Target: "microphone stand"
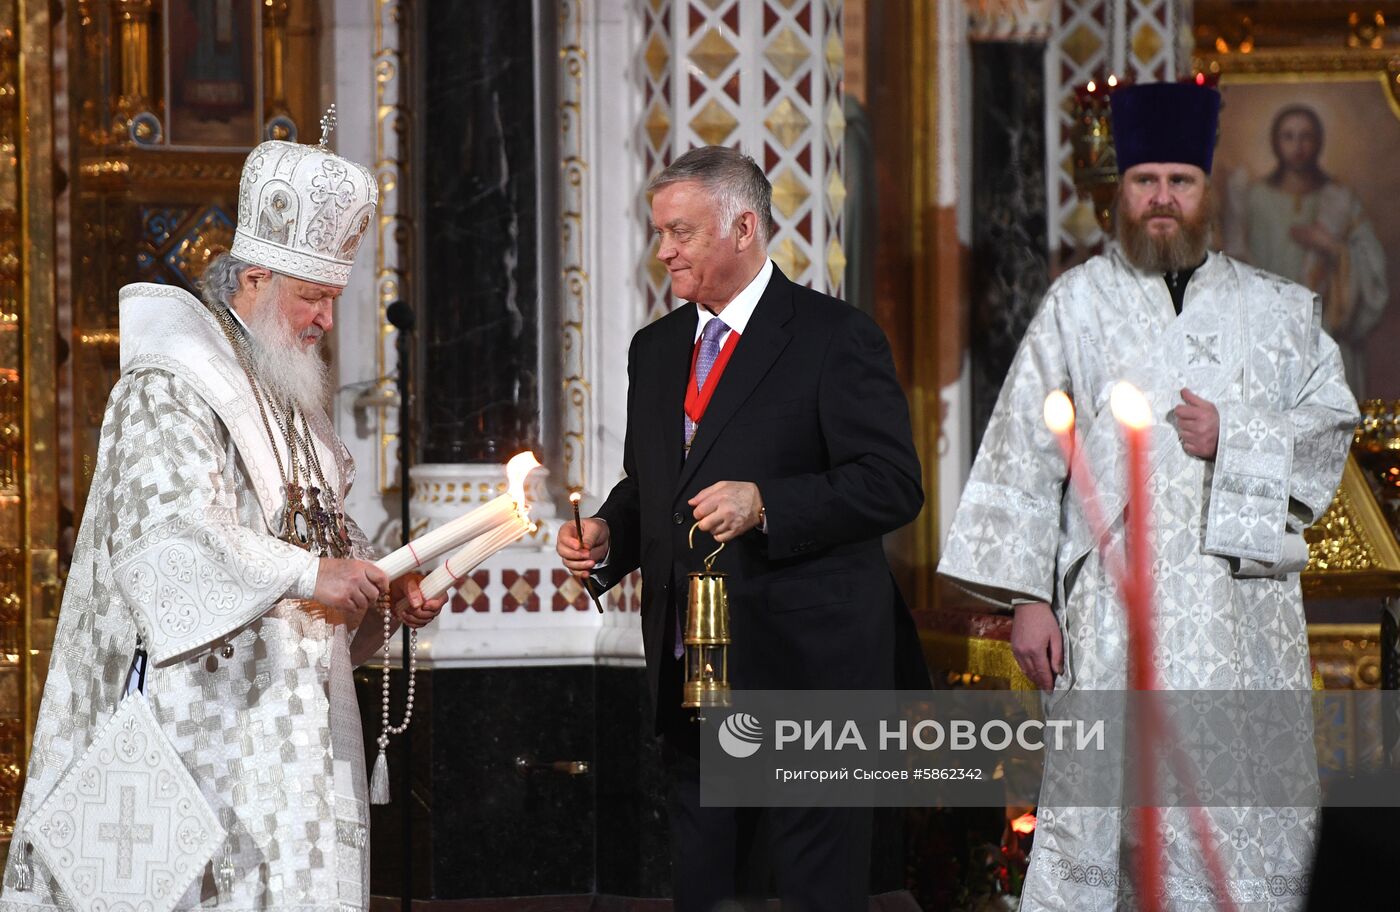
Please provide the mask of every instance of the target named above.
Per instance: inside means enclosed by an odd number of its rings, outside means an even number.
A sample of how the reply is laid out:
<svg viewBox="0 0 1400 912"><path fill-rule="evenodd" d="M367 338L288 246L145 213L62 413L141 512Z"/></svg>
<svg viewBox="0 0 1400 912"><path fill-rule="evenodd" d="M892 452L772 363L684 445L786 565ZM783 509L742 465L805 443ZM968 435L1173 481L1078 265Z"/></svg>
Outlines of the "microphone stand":
<svg viewBox="0 0 1400 912"><path fill-rule="evenodd" d="M411 536L410 517L410 487L409 474L411 459L410 431L413 333L416 318L411 306L400 299L386 306L386 319L396 330L398 413L398 451L401 518L401 545L408 545ZM412 784L410 735L406 730L401 738L400 781L399 786L402 834L401 843L401 912L411 912L413 887L412 816ZM407 625L401 627L401 659L405 688L408 682L410 654L410 631Z"/></svg>

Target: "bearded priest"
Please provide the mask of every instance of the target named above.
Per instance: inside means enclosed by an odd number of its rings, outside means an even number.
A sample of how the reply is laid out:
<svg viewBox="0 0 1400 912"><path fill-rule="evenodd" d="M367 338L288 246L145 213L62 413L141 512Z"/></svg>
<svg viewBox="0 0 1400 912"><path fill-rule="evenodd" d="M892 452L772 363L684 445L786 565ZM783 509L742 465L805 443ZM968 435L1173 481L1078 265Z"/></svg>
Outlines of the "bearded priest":
<svg viewBox="0 0 1400 912"><path fill-rule="evenodd" d="M402 622L417 627L435 617L445 599L424 600L413 576L391 581L370 561L372 546L343 509L354 468L327 415L328 375L320 348L376 205L377 185L369 169L327 151L325 134L319 147L269 141L252 150L241 173L236 240L203 274L203 302L176 286L133 284L120 291L121 374L107 404L94 476L68 579L0 904L2 910L126 908L153 909L364 910L369 904L365 755L351 669L383 643L382 611L406 599Z"/></svg>
<svg viewBox="0 0 1400 912"><path fill-rule="evenodd" d="M1321 300L1307 288L1209 250L1212 202L1209 178L1221 103L1216 90L1195 84L1143 84L1120 89L1110 98L1120 180L1116 245L1062 276L1049 290L1013 361L950 530L938 572L1014 613L1011 648L1026 676L1060 702L1073 693L1125 690L1129 648L1126 612L1085 510L1067 485L1066 458L1041 417L1048 393L1061 389L1073 398L1087 475L1097 483L1107 553L1122 554L1127 515L1147 508L1153 546L1153 668L1161 690L1251 694L1239 706L1261 706L1262 694L1296 694L1311 721L1309 649L1299 579L1309 555L1302 531L1326 511L1336 492L1358 414L1336 345L1321 328ZM1218 867L1202 849L1191 813L1180 805L1163 809L1159 831L1169 834L1158 882L1134 884L1129 861L1141 823L1117 806L1041 806L1021 910L1117 910L1143 907L1195 912L1224 908L1273 911L1303 908L1316 828L1316 807L1225 806L1226 788L1257 798L1275 771L1255 755L1230 753L1229 728L1190 732L1177 716L1177 743L1190 743L1192 761L1211 774L1196 785ZM1121 379L1143 391L1153 410L1145 491L1130 491L1123 436L1109 409L1110 389ZM1315 798L1316 762L1305 726L1278 738L1280 770L1296 775L1296 805ZM1056 772L1068 779L1073 761L1047 751L1044 798ZM1235 703L1219 697L1208 706L1234 712ZM1243 731L1248 717L1235 712L1228 721ZM1148 766L1138 755L1124 765Z"/></svg>

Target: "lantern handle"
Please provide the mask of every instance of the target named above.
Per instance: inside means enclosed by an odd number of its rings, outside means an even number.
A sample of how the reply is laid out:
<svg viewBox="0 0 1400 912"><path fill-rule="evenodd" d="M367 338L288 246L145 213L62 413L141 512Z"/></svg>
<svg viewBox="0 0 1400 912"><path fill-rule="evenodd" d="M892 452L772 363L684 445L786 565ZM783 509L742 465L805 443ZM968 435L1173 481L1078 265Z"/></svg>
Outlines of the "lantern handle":
<svg viewBox="0 0 1400 912"><path fill-rule="evenodd" d="M711 572L713 563L718 554L724 549L725 543L720 543L718 548L704 558L704 568L706 573ZM694 547L694 535L700 524L697 521L692 527L689 533L689 546L693 551Z"/></svg>

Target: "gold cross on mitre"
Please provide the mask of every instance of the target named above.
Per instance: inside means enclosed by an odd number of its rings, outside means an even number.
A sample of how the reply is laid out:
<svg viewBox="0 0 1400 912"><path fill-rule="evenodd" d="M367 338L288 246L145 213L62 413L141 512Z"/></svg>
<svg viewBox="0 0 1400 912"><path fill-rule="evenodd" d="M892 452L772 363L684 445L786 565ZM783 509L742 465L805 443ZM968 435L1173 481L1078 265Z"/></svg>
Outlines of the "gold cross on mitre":
<svg viewBox="0 0 1400 912"><path fill-rule="evenodd" d="M337 124L336 106L333 102L320 120L322 131L319 143L319 146L322 150L327 148L330 135L334 130Z"/></svg>

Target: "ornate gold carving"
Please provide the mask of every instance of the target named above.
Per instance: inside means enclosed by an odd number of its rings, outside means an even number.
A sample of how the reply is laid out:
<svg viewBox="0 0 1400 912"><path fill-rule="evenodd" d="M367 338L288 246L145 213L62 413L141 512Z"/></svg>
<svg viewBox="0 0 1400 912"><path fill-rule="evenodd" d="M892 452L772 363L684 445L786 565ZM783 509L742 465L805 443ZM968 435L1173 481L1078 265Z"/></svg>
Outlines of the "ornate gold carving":
<svg viewBox="0 0 1400 912"><path fill-rule="evenodd" d="M85 159L79 166L79 176L104 182L103 186L121 190L134 183L232 184L236 186L240 175L243 157L240 153L234 156L191 153L171 153L170 155L133 157L128 159L102 158Z"/></svg>
<svg viewBox="0 0 1400 912"><path fill-rule="evenodd" d="M114 12L119 24L120 91L111 125L112 140L119 143L131 141L147 144L158 140L158 126L152 126L153 119L140 117L152 110L150 75L152 70L151 21L153 0L114 0Z"/></svg>
<svg viewBox="0 0 1400 912"><path fill-rule="evenodd" d="M408 201L412 198L405 183L406 165L412 145L408 82L400 78L405 66L402 29L413 21L411 0L375 0L375 170L381 192L377 218L376 266L375 270L379 336L376 357L376 377L387 378L389 360L394 348L394 330L385 317L387 305L410 293L412 263L408 244L415 231ZM380 444L378 482L381 493L398 491L397 433L389 430L389 406L379 407ZM387 388L393 381L382 378L380 386Z"/></svg>
<svg viewBox="0 0 1400 912"><path fill-rule="evenodd" d="M1035 690L1034 686L1020 669L1007 641L988 637L969 636L934 630L920 630L920 637L926 659L933 670L946 675L948 683L964 686L977 686L989 678L1014 690Z"/></svg>
<svg viewBox="0 0 1400 912"><path fill-rule="evenodd" d="M591 280L587 267L588 250L585 234L588 167L583 116L587 54L584 42L582 0L559 0L560 47L559 92L559 149L562 174L559 202L563 314L561 344L563 401L561 430L564 485L571 491L586 490L591 465L588 438L593 395L588 373L585 321L587 309L592 300Z"/></svg>
<svg viewBox="0 0 1400 912"><path fill-rule="evenodd" d="M184 276L189 286L194 287L210 261L216 254L231 248L234 236L234 229L226 219L218 218L215 210L208 210L193 227L192 231L181 240L172 254L170 265Z"/></svg>
<svg viewBox="0 0 1400 912"><path fill-rule="evenodd" d="M285 67L287 52L287 25L289 9L288 0L262 0L263 17L264 117L264 135L266 139L281 140L296 140L297 129L288 106Z"/></svg>
<svg viewBox="0 0 1400 912"><path fill-rule="evenodd" d="M1303 592L1308 596L1345 596L1349 597L1394 596L1400 589L1400 545L1386 522L1356 459L1354 455L1348 459L1336 498L1323 517L1304 533L1310 548L1310 562L1302 577Z"/></svg>
<svg viewBox="0 0 1400 912"><path fill-rule="evenodd" d="M1308 628L1309 645L1314 668L1322 680L1323 688L1329 690L1361 690L1378 688L1381 680L1380 657L1381 641L1379 624L1311 624Z"/></svg>
<svg viewBox="0 0 1400 912"><path fill-rule="evenodd" d="M0 839L10 836L21 792L37 698L47 669L54 612L52 595L56 582L52 546L57 538L56 458L52 444L55 432L54 295L53 276L52 65L50 47L50 3L33 0L0 0Z"/></svg>

